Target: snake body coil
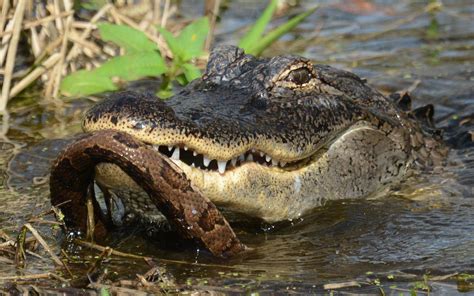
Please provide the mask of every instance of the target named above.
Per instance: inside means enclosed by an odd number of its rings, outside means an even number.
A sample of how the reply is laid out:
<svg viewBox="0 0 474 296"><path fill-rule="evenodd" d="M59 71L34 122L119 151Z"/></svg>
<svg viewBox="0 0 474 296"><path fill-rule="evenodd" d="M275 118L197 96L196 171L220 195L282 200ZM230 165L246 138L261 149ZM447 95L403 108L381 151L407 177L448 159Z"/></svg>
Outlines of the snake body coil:
<svg viewBox="0 0 474 296"><path fill-rule="evenodd" d="M109 162L117 165L137 182L150 196L150 200L167 218L185 238L193 239L207 248L216 256L232 256L246 249L236 236L229 224L212 202L193 188L190 182L178 167L150 147L135 139L128 134L110 130L105 130L92 133L82 134L60 154L52 168L50 181L51 201L53 205L58 205L64 214L66 225L85 231L87 227L87 208L86 203L89 185L93 182L95 165L102 162ZM107 223L100 218L95 227L95 233L106 231ZM96 204L95 209L96 217L102 217L100 209Z"/></svg>

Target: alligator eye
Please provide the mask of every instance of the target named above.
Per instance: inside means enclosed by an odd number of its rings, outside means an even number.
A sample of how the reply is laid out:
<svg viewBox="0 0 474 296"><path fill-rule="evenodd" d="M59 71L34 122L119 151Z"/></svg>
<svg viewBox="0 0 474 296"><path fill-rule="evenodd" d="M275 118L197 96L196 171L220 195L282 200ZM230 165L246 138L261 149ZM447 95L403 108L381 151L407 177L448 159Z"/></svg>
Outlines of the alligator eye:
<svg viewBox="0 0 474 296"><path fill-rule="evenodd" d="M294 83L298 85L301 85L306 83L310 81L312 77L312 75L311 71L307 68L303 67L304 68L299 68L291 71L286 78L286 80Z"/></svg>

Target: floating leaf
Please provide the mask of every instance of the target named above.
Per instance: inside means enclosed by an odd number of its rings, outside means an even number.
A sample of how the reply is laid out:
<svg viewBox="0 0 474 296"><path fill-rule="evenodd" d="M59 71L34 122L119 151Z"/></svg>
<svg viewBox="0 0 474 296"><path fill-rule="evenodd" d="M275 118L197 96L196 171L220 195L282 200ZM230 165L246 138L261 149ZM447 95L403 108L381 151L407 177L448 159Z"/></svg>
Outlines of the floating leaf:
<svg viewBox="0 0 474 296"><path fill-rule="evenodd" d="M118 25L107 23L102 23L98 25L100 33L102 39L106 41L110 41L125 49L126 53L148 52L157 50L156 44L150 40L148 38L144 33L140 31L125 25Z"/></svg>
<svg viewBox="0 0 474 296"><path fill-rule="evenodd" d="M260 41L261 37L266 27L270 21L275 10L277 8L278 0L271 0L270 4L266 8L262 14L255 23L252 27L247 33L247 34L242 37L239 43L239 47L243 48L246 52L248 48L255 46L254 45Z"/></svg>
<svg viewBox="0 0 474 296"><path fill-rule="evenodd" d="M110 78L92 71L81 70L71 74L63 79L61 83L60 89L62 93L69 96L88 95L110 91L118 90L117 88Z"/></svg>

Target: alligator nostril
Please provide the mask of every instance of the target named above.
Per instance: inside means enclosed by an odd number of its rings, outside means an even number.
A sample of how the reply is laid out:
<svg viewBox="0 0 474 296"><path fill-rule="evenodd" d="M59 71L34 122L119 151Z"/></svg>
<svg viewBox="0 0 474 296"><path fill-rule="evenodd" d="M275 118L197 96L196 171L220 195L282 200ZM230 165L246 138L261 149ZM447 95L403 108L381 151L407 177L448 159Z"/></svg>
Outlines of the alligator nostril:
<svg viewBox="0 0 474 296"><path fill-rule="evenodd" d="M250 100L251 105L258 109L266 109L267 105L267 101L265 97L261 96L254 96L253 98L252 96L251 102Z"/></svg>
<svg viewBox="0 0 474 296"><path fill-rule="evenodd" d="M199 119L203 116L199 113L193 113L191 115L191 119L194 121L200 120Z"/></svg>

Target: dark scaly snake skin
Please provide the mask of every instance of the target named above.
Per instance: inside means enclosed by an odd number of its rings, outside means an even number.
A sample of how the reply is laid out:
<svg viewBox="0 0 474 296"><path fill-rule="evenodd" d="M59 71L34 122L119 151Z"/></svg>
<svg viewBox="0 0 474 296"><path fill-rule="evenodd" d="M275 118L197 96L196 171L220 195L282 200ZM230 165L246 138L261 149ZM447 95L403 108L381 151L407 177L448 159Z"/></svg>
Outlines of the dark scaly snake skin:
<svg viewBox="0 0 474 296"><path fill-rule="evenodd" d="M50 180L51 201L53 205L58 205L64 214L67 225L85 231L87 227L87 214L86 201L89 185L93 181L95 165L101 162L108 162L117 165L128 174L149 194L151 202L159 209L184 237L193 239L207 248L212 254L223 257L235 255L246 249L236 236L234 232L224 217L210 200L194 189L184 173L175 165L159 153L125 133L109 130L104 130L96 132L83 134L60 154L52 168ZM95 226L96 233L106 231L106 222L100 220ZM100 217L100 209L95 206L96 217Z"/></svg>

